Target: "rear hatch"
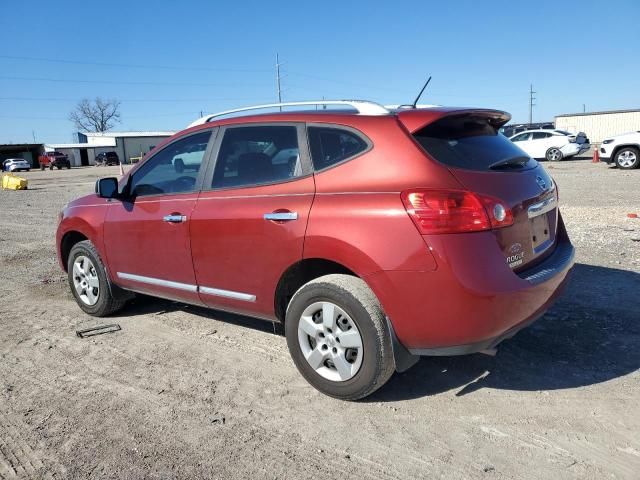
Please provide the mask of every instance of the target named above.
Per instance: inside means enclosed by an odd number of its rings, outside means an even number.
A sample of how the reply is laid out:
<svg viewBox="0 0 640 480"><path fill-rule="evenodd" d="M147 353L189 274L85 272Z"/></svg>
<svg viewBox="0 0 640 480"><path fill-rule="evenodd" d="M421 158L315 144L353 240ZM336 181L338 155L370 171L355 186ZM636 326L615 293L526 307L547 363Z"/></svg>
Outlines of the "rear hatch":
<svg viewBox="0 0 640 480"><path fill-rule="evenodd" d="M493 198L507 208L514 220L508 224L492 230L509 266L516 272L532 267L552 252L555 244L558 219L557 200L557 190L552 179L539 163L497 131L510 118L503 112L478 110L451 113L412 132L413 137L430 157L447 166L464 188L472 193Z"/></svg>

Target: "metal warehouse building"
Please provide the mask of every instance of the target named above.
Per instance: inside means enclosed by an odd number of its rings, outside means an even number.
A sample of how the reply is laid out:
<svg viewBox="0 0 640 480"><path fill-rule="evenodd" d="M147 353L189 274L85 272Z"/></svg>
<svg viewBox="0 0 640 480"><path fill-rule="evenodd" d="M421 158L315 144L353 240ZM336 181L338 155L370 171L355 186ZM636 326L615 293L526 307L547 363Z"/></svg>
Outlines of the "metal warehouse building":
<svg viewBox="0 0 640 480"><path fill-rule="evenodd" d="M634 109L630 110L621 110L567 114L559 115L555 117L555 128L575 132L585 132L592 143L601 143L605 138L631 131L640 131L640 109Z"/></svg>
<svg viewBox="0 0 640 480"><path fill-rule="evenodd" d="M160 142L174 134L174 132L168 131L140 132L130 131L126 132L77 133L78 142L69 144L48 144L44 147L49 151L54 150L67 154L72 166L91 165L95 164L95 156L102 152L115 151L118 155L120 162L129 163L132 157L139 157L143 154L147 153Z"/></svg>

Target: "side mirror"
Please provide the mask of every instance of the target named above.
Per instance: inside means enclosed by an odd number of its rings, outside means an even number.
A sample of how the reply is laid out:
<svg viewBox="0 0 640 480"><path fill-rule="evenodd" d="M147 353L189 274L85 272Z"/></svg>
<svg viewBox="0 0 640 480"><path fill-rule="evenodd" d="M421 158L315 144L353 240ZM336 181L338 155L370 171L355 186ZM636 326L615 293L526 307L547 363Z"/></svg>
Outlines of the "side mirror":
<svg viewBox="0 0 640 480"><path fill-rule="evenodd" d="M118 197L118 179L114 177L109 177L100 179L96 182L95 191L98 197L110 199Z"/></svg>

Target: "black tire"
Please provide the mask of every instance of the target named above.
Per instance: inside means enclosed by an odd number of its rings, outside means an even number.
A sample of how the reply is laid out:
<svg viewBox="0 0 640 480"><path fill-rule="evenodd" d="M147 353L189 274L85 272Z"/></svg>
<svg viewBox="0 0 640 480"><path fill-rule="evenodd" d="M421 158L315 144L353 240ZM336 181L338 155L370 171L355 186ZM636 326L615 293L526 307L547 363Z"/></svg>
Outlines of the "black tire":
<svg viewBox="0 0 640 480"><path fill-rule="evenodd" d="M62 168L62 166L58 165L57 168L59 170L63 169Z"/></svg>
<svg viewBox="0 0 640 480"><path fill-rule="evenodd" d="M109 315L121 309L127 301L126 297L115 297L112 292L116 287L111 284L102 261L98 253L91 241L85 240L74 245L70 251L67 265L69 286L74 297L77 303L82 310L92 316L101 317ZM88 305L81 300L74 286L74 279L73 266L77 257L82 255L89 258L93 264L99 281L99 290L97 302L93 305Z"/></svg>
<svg viewBox="0 0 640 480"><path fill-rule="evenodd" d="M633 147L624 147L616 152L614 160L615 164L618 168L626 170L635 169L640 167L640 149ZM623 156L629 157L634 156L636 160L631 160L631 163L623 160Z"/></svg>
<svg viewBox="0 0 640 480"><path fill-rule="evenodd" d="M71 169L71 165L69 163L66 167L66 169Z"/></svg>
<svg viewBox="0 0 640 480"><path fill-rule="evenodd" d="M44 165L40 165L40 170L43 171L45 170L45 166Z"/></svg>
<svg viewBox="0 0 640 480"><path fill-rule="evenodd" d="M285 333L289 350L295 364L302 375L312 386L321 392L332 397L344 400L356 400L366 397L385 384L394 372L395 366L390 335L387 327L385 315L376 297L363 280L349 275L331 274L313 280L301 287L294 295L288 305L285 323ZM298 337L298 328L303 311L311 304L323 301L328 301L338 306L351 317L361 335L363 352L362 363L356 374L350 379L343 381L332 381L325 378L315 371L307 361L301 349Z"/></svg>
<svg viewBox="0 0 640 480"><path fill-rule="evenodd" d="M545 156L546 160L549 161L560 161L563 159L563 155L559 148L555 147L551 147L546 151Z"/></svg>

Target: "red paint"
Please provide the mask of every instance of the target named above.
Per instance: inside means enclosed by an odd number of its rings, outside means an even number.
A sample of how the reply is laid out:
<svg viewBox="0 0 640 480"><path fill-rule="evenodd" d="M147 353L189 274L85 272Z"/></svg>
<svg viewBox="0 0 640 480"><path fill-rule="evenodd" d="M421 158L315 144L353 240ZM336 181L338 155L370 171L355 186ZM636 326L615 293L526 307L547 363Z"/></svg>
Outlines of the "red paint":
<svg viewBox="0 0 640 480"><path fill-rule="evenodd" d="M438 108L423 110L410 110L387 116L361 116L348 114L296 112L229 118L194 127L177 136L222 125L265 122L305 122L343 124L362 131L375 146L370 151L333 168L286 183L167 196L160 200L144 199L132 203L116 200L109 202L92 195L76 201L66 208L57 233L58 255L65 233L78 231L94 242L106 264L112 281L125 289L141 286L117 277L118 271L192 285L255 295L254 302L154 286L144 287L148 293L275 320L274 295L283 272L300 260L318 258L339 263L365 280L378 297L401 342L411 348L431 348L467 344L493 337L545 311L565 284L569 268L536 287L522 279L507 265L506 258L517 243L521 245L526 260L516 271L528 268L548 258L553 249L537 255L533 250L527 208L558 194L556 190L541 192L535 177L551 180L541 167L524 172L483 172L448 168L423 153L409 133L435 120L463 110ZM490 198L492 203L503 202L509 216L505 225L497 225L488 212L490 225L483 232L420 234L402 199L402 192L417 190L470 191L479 198ZM557 209L546 214L551 241L569 242ZM266 221L264 213L296 211L299 219L289 222ZM472 110L498 123L509 119L508 114L498 111ZM178 225L161 222L162 216L176 213L184 214L189 220ZM123 183L142 165L144 160L124 176Z"/></svg>
<svg viewBox="0 0 640 480"><path fill-rule="evenodd" d="M197 284L201 286L256 295L256 302L250 302L217 296L202 295L202 301L211 307L225 308L272 317L274 313L274 298L276 286L283 272L302 258L306 224L313 199L314 187L313 175L296 181L242 189L232 189L202 192L199 198L191 219L191 241ZM266 221L263 214L278 211L289 211L298 213L298 220L287 222Z"/></svg>

